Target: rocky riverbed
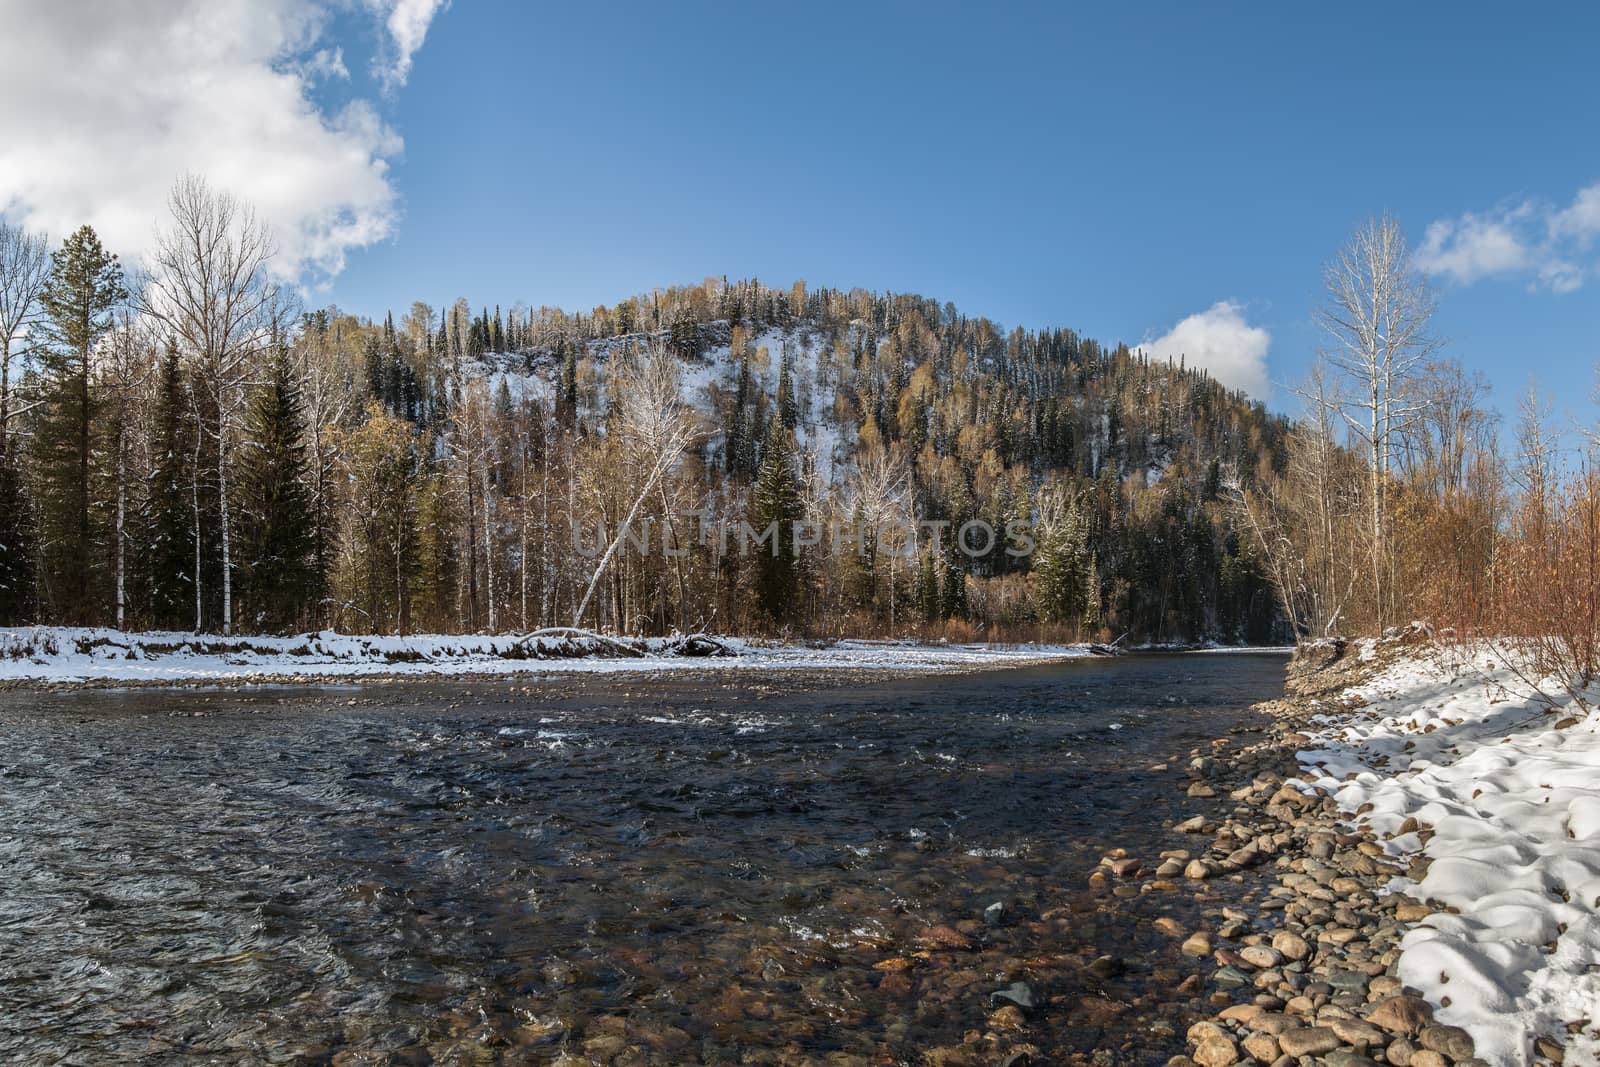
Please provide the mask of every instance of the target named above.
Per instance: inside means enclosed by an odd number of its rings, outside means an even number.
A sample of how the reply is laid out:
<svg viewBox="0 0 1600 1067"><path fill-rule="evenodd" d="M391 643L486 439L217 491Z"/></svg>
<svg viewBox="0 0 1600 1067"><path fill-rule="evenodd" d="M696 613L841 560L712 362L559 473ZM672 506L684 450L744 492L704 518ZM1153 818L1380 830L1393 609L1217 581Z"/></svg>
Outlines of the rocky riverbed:
<svg viewBox="0 0 1600 1067"><path fill-rule="evenodd" d="M1190 752L1188 797L1195 813L1174 826L1194 843L1154 858L1154 865L1114 859L1096 876L1107 886L1118 880L1187 887L1204 898L1220 882L1241 888L1233 905L1210 908L1201 926L1168 928L1185 953L1208 962L1204 1002L1211 1014L1187 1028L1189 1051L1168 1061L1168 1067L1231 1067L1236 1064L1425 1067L1484 1067L1466 1030L1433 1022L1435 1007L1395 977L1401 939L1410 925L1425 919L1436 909L1403 893L1383 891L1396 875L1419 880L1427 868L1422 857L1400 867L1370 833L1354 830L1331 798L1285 783L1299 771L1293 755L1309 741L1304 732L1312 715L1329 710L1314 699L1346 688L1379 665L1326 648L1295 663L1286 698L1257 706L1273 720L1265 736L1240 746L1224 738ZM1538 1050L1548 1062L1561 1063L1561 1046L1545 1041ZM1411 821L1400 832L1429 832Z"/></svg>

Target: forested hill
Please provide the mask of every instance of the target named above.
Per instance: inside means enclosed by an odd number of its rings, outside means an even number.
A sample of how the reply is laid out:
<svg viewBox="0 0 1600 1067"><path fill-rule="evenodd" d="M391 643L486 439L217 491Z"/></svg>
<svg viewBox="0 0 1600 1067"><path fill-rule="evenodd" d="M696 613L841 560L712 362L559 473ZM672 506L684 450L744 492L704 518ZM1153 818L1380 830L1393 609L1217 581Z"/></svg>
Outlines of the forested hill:
<svg viewBox="0 0 1600 1067"><path fill-rule="evenodd" d="M109 310L94 329L60 337L4 389L12 417L0 446L0 610L5 622L119 623L128 628L227 630L501 631L580 622L632 634L684 631L1177 641L1272 642L1286 633L1251 540L1239 536L1221 486L1232 471L1247 484L1282 465L1287 424L1199 372L1106 347L1069 330L1013 331L922 297L714 280L580 312L416 305L378 324L329 309L272 318L228 362L193 351L159 321ZM743 534L777 523L831 531L823 536L744 550ZM999 534L958 543L957 530L978 523ZM600 566L613 534L632 532Z"/></svg>
<svg viewBox="0 0 1600 1067"><path fill-rule="evenodd" d="M579 469L600 475L616 359L656 345L680 362L682 396L700 418L691 459L676 476L677 505L737 522L748 512L775 421L787 430L807 514L847 524L897 508L914 520L950 522L936 554L930 538L862 559L818 549L800 570L792 611L763 606L752 567L736 560L689 560L687 625L718 618L733 629L780 625L810 632L946 631L1024 633L1041 622L1055 635L1266 643L1286 636L1251 540L1237 536L1220 484L1225 469L1248 481L1283 462L1287 423L1197 370L1147 360L1121 345L1111 349L1069 330L1014 331L923 297L716 281L636 297L584 313L414 306L400 326L361 334L368 387L395 416L448 431L450 366L486 383L500 417L548 419L557 438L570 431ZM658 629L678 623L676 563L636 558L619 569L610 609ZM974 517L1001 531L1012 518L1031 519L1040 545L1031 556L950 550L953 533ZM626 509L622 500L597 509L613 517Z"/></svg>

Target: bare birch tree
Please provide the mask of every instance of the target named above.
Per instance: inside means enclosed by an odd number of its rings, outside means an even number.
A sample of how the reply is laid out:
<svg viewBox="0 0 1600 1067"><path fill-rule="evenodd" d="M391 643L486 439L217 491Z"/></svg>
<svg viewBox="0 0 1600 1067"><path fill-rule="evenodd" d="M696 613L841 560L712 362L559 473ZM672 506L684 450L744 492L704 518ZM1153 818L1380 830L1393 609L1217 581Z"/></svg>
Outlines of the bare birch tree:
<svg viewBox="0 0 1600 1067"><path fill-rule="evenodd" d="M193 363L195 380L208 390L214 410L201 426L216 444L222 570L222 628L225 635L232 631L231 517L228 482L231 438L245 402L245 388L251 366L271 337L275 293L265 270L273 250L268 228L248 206L227 193L214 191L202 178L191 175L179 180L169 196L170 224L158 232L149 307L178 336Z"/></svg>
<svg viewBox="0 0 1600 1067"><path fill-rule="evenodd" d="M47 239L0 220L0 456L6 451L11 420L26 412L15 405L11 385L11 364L42 311L40 298L50 274L51 264Z"/></svg>
<svg viewBox="0 0 1600 1067"><path fill-rule="evenodd" d="M103 415L109 447L114 496L113 527L113 552L115 624L118 630L125 628L128 603L127 566L129 488L135 476L130 471L130 455L140 392L155 363L158 342L151 329L149 320L136 317L132 308L125 306L103 352L97 371L98 391L103 397Z"/></svg>
<svg viewBox="0 0 1600 1067"><path fill-rule="evenodd" d="M573 617L573 627L579 627L598 584L646 500L703 431L698 420L681 398L679 360L663 346L652 345L646 352L623 356L614 378L617 410L610 430L618 435L642 476L633 503L598 562Z"/></svg>
<svg viewBox="0 0 1600 1067"><path fill-rule="evenodd" d="M1356 393L1345 421L1366 447L1369 465L1370 574L1373 590L1376 629L1381 632L1388 621L1392 598L1386 492L1398 434L1416 416L1405 386L1420 364L1438 348L1438 342L1427 333L1435 302L1425 283L1415 271L1398 221L1386 214L1361 225L1325 272L1328 301L1316 317L1335 343L1327 354L1329 361L1352 379Z"/></svg>

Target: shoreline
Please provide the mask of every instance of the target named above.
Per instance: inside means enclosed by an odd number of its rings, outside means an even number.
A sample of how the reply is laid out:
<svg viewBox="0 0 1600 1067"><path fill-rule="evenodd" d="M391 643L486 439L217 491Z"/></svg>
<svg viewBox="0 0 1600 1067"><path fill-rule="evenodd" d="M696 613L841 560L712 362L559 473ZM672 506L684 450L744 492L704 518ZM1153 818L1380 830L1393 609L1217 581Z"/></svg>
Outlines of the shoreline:
<svg viewBox="0 0 1600 1067"><path fill-rule="evenodd" d="M857 670L881 674L959 673L1035 665L1081 658L1145 653L1284 654L1290 649L1252 646L1140 646L1126 650L1095 643L1061 645L1008 642L943 643L884 639L841 639L787 642L697 634L679 638L628 639L564 629L497 635L413 635L402 637L324 632L285 636L224 636L171 632L128 632L99 628L25 627L0 629L0 692L57 692L73 690L235 688L263 685L384 685L411 681L489 680L589 674L611 676L689 672L727 673L748 670Z"/></svg>
<svg viewBox="0 0 1600 1067"><path fill-rule="evenodd" d="M1474 921L1461 915L1479 903L1473 895L1449 897L1450 883L1429 878L1436 828L1429 819L1448 817L1417 802L1417 777L1438 771L1417 749L1419 739L1459 720L1435 710L1449 688L1486 706L1494 701L1476 692L1484 681L1458 665L1444 670L1413 630L1394 638L1304 649L1290 665L1284 697L1255 707L1270 718L1267 739L1232 751L1224 739L1191 753L1189 796L1196 799L1196 816L1174 828L1192 835L1197 846L1181 865L1168 860L1162 871L1192 884L1223 876L1249 884L1249 907L1215 915L1215 926L1189 933L1183 950L1211 960L1209 1016L1188 1030L1189 1054L1169 1060L1170 1067L1231 1067L1235 1064L1325 1063L1333 1067L1488 1067L1595 1062L1593 1036L1580 1034L1582 1020L1544 1018L1518 1002L1509 989L1545 964L1524 960L1525 971L1475 973L1470 963ZM1394 678L1429 678L1430 686L1392 686L1396 718L1409 717L1387 748L1370 743L1387 725L1373 688ZM1496 850L1481 840L1488 816L1467 815L1478 824L1455 827L1471 863ZM1454 760L1457 751L1440 740L1428 753ZM1538 952L1513 931L1499 942ZM1487 923L1494 926L1493 900L1485 900ZM1367 797L1390 797L1387 809ZM1548 1032L1565 1023L1565 1035Z"/></svg>
<svg viewBox="0 0 1600 1067"><path fill-rule="evenodd" d="M691 635L680 638L627 639L564 629L500 635L346 635L328 631L290 636L223 636L81 628L0 628L0 692L67 691L78 689L235 688L259 685L382 685L419 679L435 682L583 675L619 676L690 671L724 673L752 670L853 670L914 673L968 671L1023 666L1110 654L1103 645L951 644L849 639L814 643L770 643L757 639Z"/></svg>

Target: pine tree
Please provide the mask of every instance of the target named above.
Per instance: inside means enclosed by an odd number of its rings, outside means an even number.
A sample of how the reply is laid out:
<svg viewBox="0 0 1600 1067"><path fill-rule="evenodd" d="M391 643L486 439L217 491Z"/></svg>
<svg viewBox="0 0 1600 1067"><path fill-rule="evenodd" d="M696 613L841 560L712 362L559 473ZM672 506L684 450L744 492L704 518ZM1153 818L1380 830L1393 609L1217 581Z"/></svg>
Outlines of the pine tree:
<svg viewBox="0 0 1600 1067"><path fill-rule="evenodd" d="M770 541L753 547L752 590L758 610L774 623L787 623L799 617L802 562L794 543L794 527L804 516L799 482L794 471L788 435L780 420L773 419L749 505L749 525L758 537L770 534Z"/></svg>
<svg viewBox="0 0 1600 1067"><path fill-rule="evenodd" d="M254 626L275 632L304 621L319 591L312 562L314 531L313 504L308 490L309 478L300 395L286 348L279 344L270 362L268 382L255 396L246 418L246 445L239 457L237 483L241 507L240 530L244 616Z"/></svg>
<svg viewBox="0 0 1600 1067"><path fill-rule="evenodd" d="M97 344L113 328L112 311L128 297L117 257L106 251L92 227L84 226L65 240L60 250L53 254L52 273L40 300L49 317L48 343L40 352L44 406L36 441L40 469L39 514L45 586L57 621L87 623L105 614L98 584L106 569L105 555L97 550L91 497L95 408L91 387L92 358Z"/></svg>
<svg viewBox="0 0 1600 1067"><path fill-rule="evenodd" d="M159 366L151 453L153 461L146 511L142 523L145 529L146 557L143 568L148 596L147 614L151 624L160 629L179 629L193 622L195 553L189 465L193 452L193 429L182 370L175 344L169 344Z"/></svg>

